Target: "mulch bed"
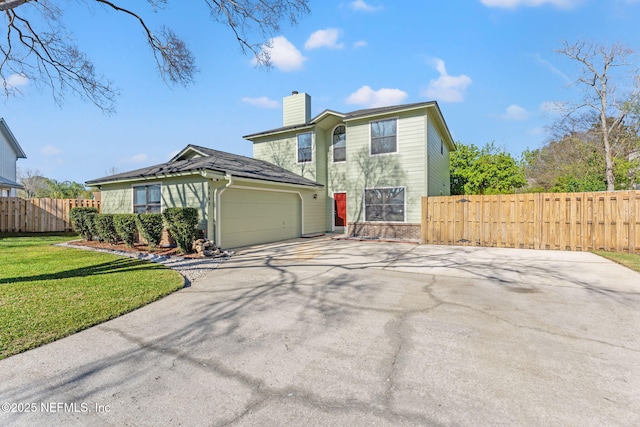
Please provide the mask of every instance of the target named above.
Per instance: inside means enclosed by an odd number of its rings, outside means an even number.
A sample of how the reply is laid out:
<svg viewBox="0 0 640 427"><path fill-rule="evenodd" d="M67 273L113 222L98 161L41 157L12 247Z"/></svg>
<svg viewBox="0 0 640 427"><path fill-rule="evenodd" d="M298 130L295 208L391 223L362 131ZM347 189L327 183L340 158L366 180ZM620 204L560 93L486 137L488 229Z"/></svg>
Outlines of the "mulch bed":
<svg viewBox="0 0 640 427"><path fill-rule="evenodd" d="M175 247L171 248L165 248L159 247L153 250L151 250L146 244L140 243L136 243L133 247L129 247L124 244L125 243L111 244L107 242L91 241L77 241L69 242L70 245L81 246L108 250L129 252L134 253L146 253L159 256L179 256L185 258L201 258L203 257L196 253L188 254L184 254L180 252L179 248Z"/></svg>

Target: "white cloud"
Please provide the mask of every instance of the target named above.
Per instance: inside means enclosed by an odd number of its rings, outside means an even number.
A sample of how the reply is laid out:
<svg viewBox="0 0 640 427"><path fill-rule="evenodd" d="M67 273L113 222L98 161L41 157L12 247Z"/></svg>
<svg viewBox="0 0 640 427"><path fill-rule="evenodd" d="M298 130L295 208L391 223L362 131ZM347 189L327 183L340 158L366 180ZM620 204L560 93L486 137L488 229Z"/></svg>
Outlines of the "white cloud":
<svg viewBox="0 0 640 427"><path fill-rule="evenodd" d="M5 81L7 85L14 88L16 87L20 87L25 86L29 83L29 79L25 76L20 74L16 74L14 73L9 76Z"/></svg>
<svg viewBox="0 0 640 427"><path fill-rule="evenodd" d="M139 153L126 158L120 160L124 163L141 163L147 161L148 157L149 156L145 153Z"/></svg>
<svg viewBox="0 0 640 427"><path fill-rule="evenodd" d="M354 48L366 47L368 45L366 41L364 40L359 40L361 41L356 41L353 45Z"/></svg>
<svg viewBox="0 0 640 427"><path fill-rule="evenodd" d="M269 97L261 97L254 98L246 97L242 97L242 102L255 106L259 107L272 109L279 108L280 106L279 102L268 98Z"/></svg>
<svg viewBox="0 0 640 427"><path fill-rule="evenodd" d="M356 11L371 12L375 12L380 10L384 8L381 6L374 6L367 3L363 0L356 0L349 4L351 8Z"/></svg>
<svg viewBox="0 0 640 427"><path fill-rule="evenodd" d="M552 5L561 8L570 9L576 7L585 0L481 0L482 4L488 7L504 8L513 9L521 6L532 7L542 6L546 4Z"/></svg>
<svg viewBox="0 0 640 427"><path fill-rule="evenodd" d="M268 55L270 58L271 64L280 70L285 72L301 70L303 64L306 59L296 47L283 36L278 36L273 38L265 45L262 48L263 55ZM253 60L254 65L258 64L256 59Z"/></svg>
<svg viewBox="0 0 640 427"><path fill-rule="evenodd" d="M431 80L427 89L421 94L428 98L436 99L445 102L462 102L464 99L464 94L467 88L472 82L471 78L463 74L456 76L451 76L447 73L443 59L434 58L432 62L435 68L440 74L440 78Z"/></svg>
<svg viewBox="0 0 640 427"><path fill-rule="evenodd" d="M52 145L47 145L40 149L40 153L44 155L45 156L54 156L62 154L62 149L59 148Z"/></svg>
<svg viewBox="0 0 640 427"><path fill-rule="evenodd" d="M348 104L352 104L359 105L370 108L401 104L409 97L407 93L399 89L382 88L376 91L365 85L349 96L345 101Z"/></svg>
<svg viewBox="0 0 640 427"><path fill-rule="evenodd" d="M530 116L526 109L516 104L512 104L506 108L505 113L501 115L501 118L505 120L525 120Z"/></svg>
<svg viewBox="0 0 640 427"><path fill-rule="evenodd" d="M313 33L305 43L305 49L310 50L325 47L331 49L341 49L344 47L344 43L339 43L337 42L341 32L341 30L336 28L328 28L323 30L319 30Z"/></svg>

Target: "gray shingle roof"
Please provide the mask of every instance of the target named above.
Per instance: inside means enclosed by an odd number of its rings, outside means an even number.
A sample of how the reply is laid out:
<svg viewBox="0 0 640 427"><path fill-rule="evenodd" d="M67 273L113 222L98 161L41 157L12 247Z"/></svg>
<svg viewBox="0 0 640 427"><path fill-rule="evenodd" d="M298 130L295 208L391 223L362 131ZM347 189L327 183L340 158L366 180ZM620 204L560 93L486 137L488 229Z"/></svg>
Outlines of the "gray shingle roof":
<svg viewBox="0 0 640 427"><path fill-rule="evenodd" d="M359 117L363 117L371 115L390 113L407 109L432 106L438 104L434 101L429 101L427 102L413 103L390 106L358 110L346 113L343 113L332 110L325 110L312 119L307 123L282 127L269 130L244 136L243 138L251 138L273 133L276 133L293 130L314 125L318 119L326 113L331 113L345 118L346 119L354 119Z"/></svg>
<svg viewBox="0 0 640 427"><path fill-rule="evenodd" d="M161 164L87 181L86 185L98 185L104 183L158 177L169 175L188 173L195 173L205 170L228 173L235 177L255 179L271 182L293 184L314 187L323 187L319 183L301 176L268 162L191 144L184 149L193 148L206 156L183 160L174 160Z"/></svg>

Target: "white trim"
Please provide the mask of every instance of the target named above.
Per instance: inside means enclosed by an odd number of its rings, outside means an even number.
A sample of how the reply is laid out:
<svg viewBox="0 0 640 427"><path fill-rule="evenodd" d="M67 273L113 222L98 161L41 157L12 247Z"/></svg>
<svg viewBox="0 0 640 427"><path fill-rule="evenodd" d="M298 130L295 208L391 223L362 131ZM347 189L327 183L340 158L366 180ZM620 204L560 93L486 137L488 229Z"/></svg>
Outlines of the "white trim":
<svg viewBox="0 0 640 427"><path fill-rule="evenodd" d="M395 155L400 153L400 140L399 136L400 132L399 120L399 116L391 116L393 117L379 118L374 120L370 120L368 123L369 138L368 142L369 146L369 156L376 156ZM384 121L388 120L396 120L396 151L392 152L384 153L373 154L371 149L372 147L372 135L371 133L372 123L377 122Z"/></svg>
<svg viewBox="0 0 640 427"><path fill-rule="evenodd" d="M137 187L156 185L160 185L160 213L164 212L163 211L163 204L164 206L163 199L164 201L163 192L163 185L162 181L150 181L152 182L147 182L135 184L131 184L131 197L132 205L131 205L133 213L137 213L135 211L136 202L135 204L135 192L134 188Z"/></svg>
<svg viewBox="0 0 640 427"><path fill-rule="evenodd" d="M301 164L312 164L314 161L315 155L314 157L315 137L315 132L311 131L310 132L306 132L296 133L296 149L295 154L296 164L300 165ZM299 161L299 136L301 135L305 135L310 133L311 137L311 160L307 161Z"/></svg>
<svg viewBox="0 0 640 427"><path fill-rule="evenodd" d="M362 195L362 203L364 215L364 222L373 224L388 223L403 224L407 223L407 186L386 186L384 187L376 187L370 188L364 187ZM396 189L401 187L404 191L404 221L367 221L366 209L365 190L377 190L392 189Z"/></svg>
<svg viewBox="0 0 640 427"><path fill-rule="evenodd" d="M338 123L340 124L335 125L331 131L330 136L330 146L331 156L330 154L331 160L331 164L343 164L347 162L346 157L346 152L347 136L346 138L347 132L347 128L346 124L342 123ZM335 130L340 126L344 126L345 128L345 160L338 161L334 161L334 142L333 138Z"/></svg>

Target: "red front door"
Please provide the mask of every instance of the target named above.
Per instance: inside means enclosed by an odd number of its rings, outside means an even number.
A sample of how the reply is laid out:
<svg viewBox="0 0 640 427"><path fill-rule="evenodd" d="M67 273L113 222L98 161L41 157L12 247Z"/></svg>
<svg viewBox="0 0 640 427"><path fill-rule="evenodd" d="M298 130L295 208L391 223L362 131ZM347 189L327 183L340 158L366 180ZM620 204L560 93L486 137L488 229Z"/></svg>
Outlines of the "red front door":
<svg viewBox="0 0 640 427"><path fill-rule="evenodd" d="M334 193L334 225L337 227L344 227L346 224L346 193Z"/></svg>

